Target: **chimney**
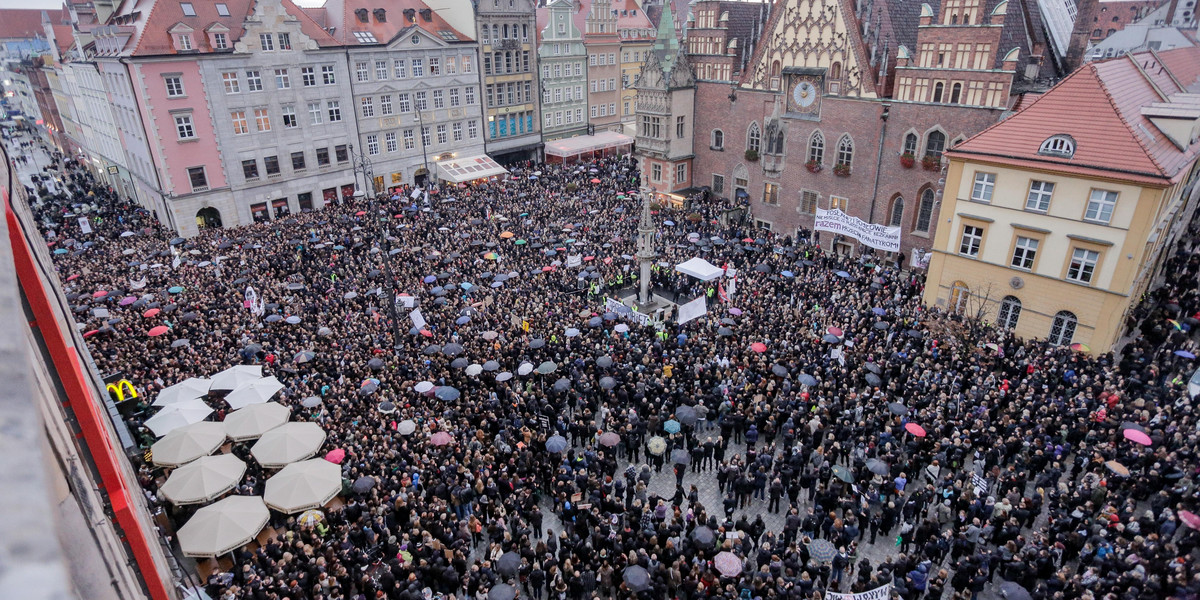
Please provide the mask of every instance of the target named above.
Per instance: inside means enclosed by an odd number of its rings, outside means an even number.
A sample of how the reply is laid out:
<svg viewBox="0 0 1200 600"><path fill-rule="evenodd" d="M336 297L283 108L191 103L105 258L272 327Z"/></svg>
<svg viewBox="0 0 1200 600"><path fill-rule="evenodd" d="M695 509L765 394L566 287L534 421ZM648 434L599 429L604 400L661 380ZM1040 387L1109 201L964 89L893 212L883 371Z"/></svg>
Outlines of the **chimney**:
<svg viewBox="0 0 1200 600"><path fill-rule="evenodd" d="M920 8L919 26L928 26L933 24L933 11L930 5L926 3L923 3Z"/></svg>
<svg viewBox="0 0 1200 600"><path fill-rule="evenodd" d="M1165 18L1167 26L1171 26L1174 24L1175 16L1176 11L1178 7L1179 0L1170 0L1168 9Z"/></svg>

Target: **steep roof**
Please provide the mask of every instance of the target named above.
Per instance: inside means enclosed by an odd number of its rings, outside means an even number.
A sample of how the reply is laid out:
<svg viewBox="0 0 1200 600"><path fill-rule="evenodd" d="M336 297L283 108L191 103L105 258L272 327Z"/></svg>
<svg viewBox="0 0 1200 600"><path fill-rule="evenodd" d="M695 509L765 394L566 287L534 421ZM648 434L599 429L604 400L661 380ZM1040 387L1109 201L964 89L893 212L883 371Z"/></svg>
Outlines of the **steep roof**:
<svg viewBox="0 0 1200 600"><path fill-rule="evenodd" d="M473 41L473 34L460 31L451 25L435 10L421 0L341 0L328 2L324 5L328 11L338 11L338 15L327 15L340 24L334 31L334 37L341 43L348 46L375 45L371 42L359 40L354 34L368 32L376 39L378 44L387 44L400 34L414 27L420 28L440 40L448 42ZM384 22L379 22L374 13L377 8L386 10ZM357 10L367 10L367 22L361 22L356 14ZM412 20L405 15L405 11L411 11Z"/></svg>
<svg viewBox="0 0 1200 600"><path fill-rule="evenodd" d="M614 0L613 9L618 11L617 20L617 26L618 30L653 30L655 27L644 10L642 10L637 0Z"/></svg>
<svg viewBox="0 0 1200 600"><path fill-rule="evenodd" d="M1142 183L1163 185L1182 176L1185 168L1200 153L1200 143L1194 143L1182 151L1141 112L1151 104L1168 102L1170 96L1200 88L1200 48L1184 48L1164 53L1168 58L1161 62L1149 52L1084 65L1021 111L958 145L949 154L984 157L1019 166L1048 168L1061 172L1123 179ZM1069 134L1075 141L1074 154L1068 158L1038 154L1042 141L1057 134ZM1170 71L1172 63L1182 64L1187 61L1192 64L1176 73Z"/></svg>
<svg viewBox="0 0 1200 600"><path fill-rule="evenodd" d="M29 39L44 36L42 25L42 9L4 9L0 21L0 39L8 40Z"/></svg>
<svg viewBox="0 0 1200 600"><path fill-rule="evenodd" d="M177 54L170 29L181 24L192 29L195 33L192 40L194 49L202 54L218 51L211 47L205 31L218 24L228 29L231 43L240 40L245 31L243 26L245 19L253 14L256 0L225 0L221 3L227 7L228 17L217 12L217 2L206 0L194 0L190 3L194 16L183 14L183 3L170 0L156 0L148 7L138 7L136 2L126 2L110 19L110 23L119 17L137 13L143 14L134 35L131 56L151 56ZM303 11L290 0L277 0L287 12L298 19L303 33L317 42L321 47L336 46L337 42Z"/></svg>

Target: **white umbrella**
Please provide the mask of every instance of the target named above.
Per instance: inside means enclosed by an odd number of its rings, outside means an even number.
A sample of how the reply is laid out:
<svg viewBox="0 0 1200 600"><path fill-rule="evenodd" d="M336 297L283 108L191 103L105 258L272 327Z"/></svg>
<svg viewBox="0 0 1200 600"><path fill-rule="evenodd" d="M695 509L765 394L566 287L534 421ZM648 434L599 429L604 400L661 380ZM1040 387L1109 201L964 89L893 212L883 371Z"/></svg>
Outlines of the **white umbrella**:
<svg viewBox="0 0 1200 600"><path fill-rule="evenodd" d="M268 522L270 514L261 497L255 496L231 496L198 510L195 514L177 533L181 548L186 557L216 557L232 551L253 540Z"/></svg>
<svg viewBox="0 0 1200 600"><path fill-rule="evenodd" d="M223 421L225 434L233 441L242 441L257 438L272 429L287 423L290 417L291 409L277 402L269 402L247 406L232 412Z"/></svg>
<svg viewBox="0 0 1200 600"><path fill-rule="evenodd" d="M212 382L208 379L198 378L193 377L176 384L168 387L159 392L152 406L165 406L177 402L190 399L201 398L208 393Z"/></svg>
<svg viewBox="0 0 1200 600"><path fill-rule="evenodd" d="M175 429L151 446L152 462L158 466L175 467L210 454L223 444L226 438L226 429L220 422L201 421Z"/></svg>
<svg viewBox="0 0 1200 600"><path fill-rule="evenodd" d="M212 377L210 389L215 391L232 390L243 384L262 378L262 367L259 365L238 365L220 372Z"/></svg>
<svg viewBox="0 0 1200 600"><path fill-rule="evenodd" d="M429 391L434 388L434 383L427 381L422 381L417 384L414 388L415 391L419 393L424 393Z"/></svg>
<svg viewBox="0 0 1200 600"><path fill-rule="evenodd" d="M201 399L192 399L174 403L165 407L152 417L143 422L156 436L161 437L181 427L202 421L214 411Z"/></svg>
<svg viewBox="0 0 1200 600"><path fill-rule="evenodd" d="M207 502L228 492L240 481L246 470L246 465L242 460L231 454L224 454L213 456L204 456L173 471L168 479L159 489L161 494L176 505L194 504Z"/></svg>
<svg viewBox="0 0 1200 600"><path fill-rule="evenodd" d="M316 458L290 464L268 479L265 484L264 501L270 508L289 514L300 512L308 509L322 507L340 492L342 483L340 466L321 458Z"/></svg>
<svg viewBox="0 0 1200 600"><path fill-rule="evenodd" d="M279 468L290 463L306 459L317 453L326 438L326 433L318 424L305 422L291 422L266 432L251 448L251 453L261 466L268 468Z"/></svg>
<svg viewBox="0 0 1200 600"><path fill-rule="evenodd" d="M267 402L284 388L283 384L275 377L271 376L243 384L231 392L225 397L225 401L235 410L254 404L261 404Z"/></svg>

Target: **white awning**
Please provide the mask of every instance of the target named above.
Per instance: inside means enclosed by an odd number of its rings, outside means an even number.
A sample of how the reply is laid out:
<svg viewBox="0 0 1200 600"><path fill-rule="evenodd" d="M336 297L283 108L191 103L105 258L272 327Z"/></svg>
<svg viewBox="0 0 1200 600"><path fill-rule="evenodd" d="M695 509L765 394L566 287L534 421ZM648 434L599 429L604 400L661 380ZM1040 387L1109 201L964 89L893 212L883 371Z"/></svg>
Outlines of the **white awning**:
<svg viewBox="0 0 1200 600"><path fill-rule="evenodd" d="M619 133L610 131L598 132L594 135L584 135L547 142L545 146L545 153L552 156L567 157L622 146L631 145L634 141L632 137Z"/></svg>
<svg viewBox="0 0 1200 600"><path fill-rule="evenodd" d="M677 271L704 281L710 281L720 278L724 273L723 269L712 264L701 258L697 257L689 260L676 266Z"/></svg>
<svg viewBox="0 0 1200 600"><path fill-rule="evenodd" d="M456 183L462 183L509 173L490 157L486 155L478 155L451 159L438 162L437 167L440 179Z"/></svg>

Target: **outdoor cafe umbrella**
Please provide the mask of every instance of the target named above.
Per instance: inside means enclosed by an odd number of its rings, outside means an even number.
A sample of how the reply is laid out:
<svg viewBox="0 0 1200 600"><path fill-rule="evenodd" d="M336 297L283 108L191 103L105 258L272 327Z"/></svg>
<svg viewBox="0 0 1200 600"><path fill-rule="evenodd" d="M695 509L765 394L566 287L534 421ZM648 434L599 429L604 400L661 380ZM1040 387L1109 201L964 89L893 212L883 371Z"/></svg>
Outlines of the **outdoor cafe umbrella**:
<svg viewBox="0 0 1200 600"><path fill-rule="evenodd" d="M232 390L245 383L262 378L262 366L258 365L239 365L223 370L212 377L211 390L215 391Z"/></svg>
<svg viewBox="0 0 1200 600"><path fill-rule="evenodd" d="M666 440L660 436L652 436L647 442L647 448L650 453L657 456L661 455L665 452L666 446Z"/></svg>
<svg viewBox="0 0 1200 600"><path fill-rule="evenodd" d="M201 457L174 470L158 491L175 505L195 504L207 502L224 494L235 487L246 471L246 464L239 458L231 454Z"/></svg>
<svg viewBox="0 0 1200 600"><path fill-rule="evenodd" d="M643 567L639 565L632 565L626 567L623 572L623 580L626 586L631 590L635 592L641 592L647 590L651 587L650 576L647 570Z"/></svg>
<svg viewBox="0 0 1200 600"><path fill-rule="evenodd" d="M316 454L326 439L326 433L317 423L305 422L290 422L268 431L251 447L251 454L264 468L280 468L288 464L306 459Z"/></svg>
<svg viewBox="0 0 1200 600"><path fill-rule="evenodd" d="M259 404L267 402L282 390L284 386L276 377L271 376L246 383L233 390L225 397L225 401L235 410L254 404Z"/></svg>
<svg viewBox="0 0 1200 600"><path fill-rule="evenodd" d="M563 452L567 448L568 444L567 440L563 437L559 435L555 435L546 440L545 446L547 451L555 454Z"/></svg>
<svg viewBox="0 0 1200 600"><path fill-rule="evenodd" d="M277 402L268 402L248 406L234 411L227 415L223 422L225 435L231 440L235 442L258 438L267 432L288 422L291 412L290 408Z"/></svg>
<svg viewBox="0 0 1200 600"><path fill-rule="evenodd" d="M489 588L487 595L487 600L514 600L516 596L516 588L506 583L499 583Z"/></svg>
<svg viewBox="0 0 1200 600"><path fill-rule="evenodd" d="M166 388L159 392L152 406L165 406L179 401L205 397L211 387L211 380L192 377Z"/></svg>
<svg viewBox="0 0 1200 600"><path fill-rule="evenodd" d="M144 422L144 425L152 431L158 437L164 436L176 429L202 421L212 413L213 409L200 399L192 399L174 403L164 408Z"/></svg>
<svg viewBox="0 0 1200 600"><path fill-rule="evenodd" d="M184 555L190 557L214 557L226 554L252 541L269 521L270 514L261 497L233 495L198 510L187 523L178 530L177 537Z"/></svg>
<svg viewBox="0 0 1200 600"><path fill-rule="evenodd" d="M741 559L732 552L724 551L717 554L714 558L714 565L721 574L727 577L734 577L741 573L743 568L743 564Z"/></svg>
<svg viewBox="0 0 1200 600"><path fill-rule="evenodd" d="M505 553L496 561L496 570L502 574L511 577L516 575L519 570L521 563L521 556L515 552L510 551Z"/></svg>
<svg viewBox="0 0 1200 600"><path fill-rule="evenodd" d="M609 431L604 433L599 436L598 441L602 446L609 447L616 446L620 441L620 437L617 433Z"/></svg>
<svg viewBox="0 0 1200 600"><path fill-rule="evenodd" d="M176 467L212 453L226 441L225 427L220 422L200 421L174 430L151 445L151 460L156 466Z"/></svg>

